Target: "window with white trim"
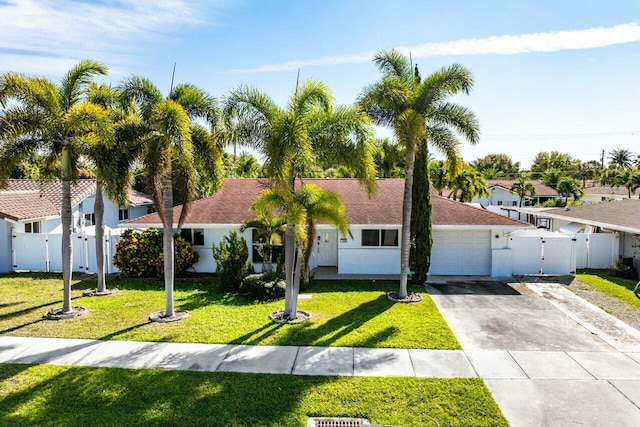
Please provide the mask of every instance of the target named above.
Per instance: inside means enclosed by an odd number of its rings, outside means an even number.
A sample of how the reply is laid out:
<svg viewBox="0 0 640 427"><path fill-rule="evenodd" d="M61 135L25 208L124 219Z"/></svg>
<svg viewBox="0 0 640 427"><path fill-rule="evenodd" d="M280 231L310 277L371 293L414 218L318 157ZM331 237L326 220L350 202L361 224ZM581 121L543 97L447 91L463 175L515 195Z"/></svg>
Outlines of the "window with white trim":
<svg viewBox="0 0 640 427"><path fill-rule="evenodd" d="M41 233L41 225L40 221L35 221L33 222L29 222L25 223L25 233Z"/></svg>
<svg viewBox="0 0 640 427"><path fill-rule="evenodd" d="M89 213L91 214L86 214L84 215L85 221L85 226L91 226L96 224L95 215L94 213Z"/></svg>
<svg viewBox="0 0 640 427"><path fill-rule="evenodd" d="M196 229L182 228L181 231L181 237L193 244L195 246L204 246L204 229Z"/></svg>
<svg viewBox="0 0 640 427"><path fill-rule="evenodd" d="M129 209L127 208L120 208L118 211L119 221L129 220Z"/></svg>
<svg viewBox="0 0 640 427"><path fill-rule="evenodd" d="M397 247L399 242L398 238L399 232L397 229L362 229L362 246L369 247Z"/></svg>

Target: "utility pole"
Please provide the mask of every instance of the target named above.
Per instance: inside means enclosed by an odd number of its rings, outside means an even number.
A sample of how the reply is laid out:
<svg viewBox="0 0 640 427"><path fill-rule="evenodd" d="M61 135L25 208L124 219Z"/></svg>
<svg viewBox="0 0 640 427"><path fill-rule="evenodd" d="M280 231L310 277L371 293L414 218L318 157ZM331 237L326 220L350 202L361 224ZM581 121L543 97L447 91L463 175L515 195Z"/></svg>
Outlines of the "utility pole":
<svg viewBox="0 0 640 427"><path fill-rule="evenodd" d="M601 169L604 170L604 163L605 151L603 148L601 156Z"/></svg>

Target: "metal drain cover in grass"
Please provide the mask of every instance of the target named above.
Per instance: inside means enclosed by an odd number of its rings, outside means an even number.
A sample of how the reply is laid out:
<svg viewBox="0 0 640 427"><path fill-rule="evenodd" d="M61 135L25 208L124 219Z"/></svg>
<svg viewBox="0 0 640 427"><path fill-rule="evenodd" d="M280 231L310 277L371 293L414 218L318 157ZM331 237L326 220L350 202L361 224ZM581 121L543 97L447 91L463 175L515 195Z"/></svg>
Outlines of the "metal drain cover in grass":
<svg viewBox="0 0 640 427"><path fill-rule="evenodd" d="M308 419L307 427L363 427L371 425L368 419L360 418L345 418L323 417L314 417Z"/></svg>

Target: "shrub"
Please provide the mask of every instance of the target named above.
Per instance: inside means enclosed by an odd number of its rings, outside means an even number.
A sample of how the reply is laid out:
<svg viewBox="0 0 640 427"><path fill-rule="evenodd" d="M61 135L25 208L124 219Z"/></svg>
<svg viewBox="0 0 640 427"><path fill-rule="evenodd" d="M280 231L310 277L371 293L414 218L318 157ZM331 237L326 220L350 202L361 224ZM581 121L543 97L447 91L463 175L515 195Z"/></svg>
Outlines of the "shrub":
<svg viewBox="0 0 640 427"><path fill-rule="evenodd" d="M164 273L164 259L162 246L163 232L159 229L151 228L140 232L128 229L123 232L116 248L116 253L112 261L122 272L135 277L162 277ZM198 261L199 257L192 244L176 234L174 240L175 261L174 270L176 275L180 275L193 266Z"/></svg>
<svg viewBox="0 0 640 427"><path fill-rule="evenodd" d="M219 275L220 283L223 289L234 292L237 292L244 278L254 272L253 266L248 260L248 248L245 239L233 230L230 234L224 237L217 247L214 243L213 250L213 256L217 264L216 271Z"/></svg>
<svg viewBox="0 0 640 427"><path fill-rule="evenodd" d="M252 274L245 277L240 286L239 293L249 298L265 301L278 299L284 297L286 284L284 280L274 272L265 272L267 273L256 274Z"/></svg>

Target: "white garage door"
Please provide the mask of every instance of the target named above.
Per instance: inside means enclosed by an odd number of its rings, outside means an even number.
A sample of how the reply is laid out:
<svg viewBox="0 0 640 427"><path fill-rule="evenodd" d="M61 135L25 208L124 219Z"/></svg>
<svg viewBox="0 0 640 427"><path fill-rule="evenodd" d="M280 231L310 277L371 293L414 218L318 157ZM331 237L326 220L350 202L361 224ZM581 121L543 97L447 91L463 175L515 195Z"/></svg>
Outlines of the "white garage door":
<svg viewBox="0 0 640 427"><path fill-rule="evenodd" d="M433 237L433 243L431 264L429 274L440 275L489 275L491 271L491 243L489 231L452 231L434 230Z"/></svg>

